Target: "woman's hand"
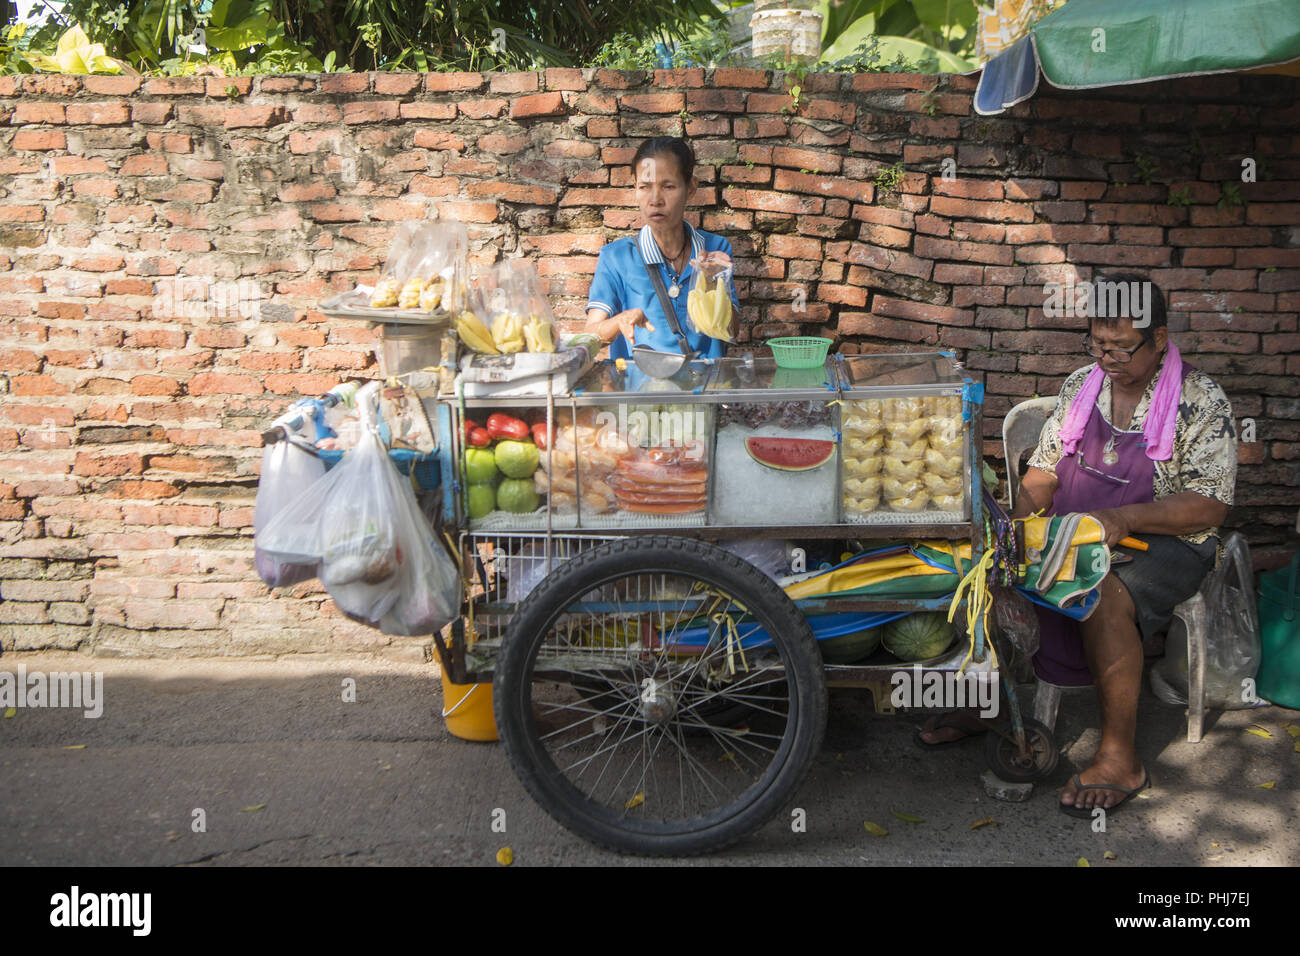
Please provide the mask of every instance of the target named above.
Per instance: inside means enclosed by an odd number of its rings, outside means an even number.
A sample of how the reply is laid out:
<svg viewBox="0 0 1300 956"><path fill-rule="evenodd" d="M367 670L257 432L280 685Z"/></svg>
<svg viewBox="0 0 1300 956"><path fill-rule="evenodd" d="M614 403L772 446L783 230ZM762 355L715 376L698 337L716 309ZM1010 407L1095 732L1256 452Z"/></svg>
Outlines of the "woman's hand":
<svg viewBox="0 0 1300 956"><path fill-rule="evenodd" d="M655 328L648 320L643 310L636 308L623 311L612 317L613 321L617 323L618 330L626 339L630 348L635 344L635 327L643 327L650 332L654 332Z"/></svg>
<svg viewBox="0 0 1300 956"><path fill-rule="evenodd" d="M1120 539L1130 535L1133 529L1132 524L1122 508L1104 509L1091 512L1092 516L1102 524L1105 535L1105 542L1107 546L1113 548L1117 546Z"/></svg>

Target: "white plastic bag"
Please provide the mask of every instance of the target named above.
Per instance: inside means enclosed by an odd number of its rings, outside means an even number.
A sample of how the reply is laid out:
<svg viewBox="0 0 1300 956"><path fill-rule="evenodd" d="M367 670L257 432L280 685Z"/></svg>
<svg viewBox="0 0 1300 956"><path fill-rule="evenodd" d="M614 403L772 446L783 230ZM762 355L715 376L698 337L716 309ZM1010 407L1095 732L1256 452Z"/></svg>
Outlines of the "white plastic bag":
<svg viewBox="0 0 1300 956"><path fill-rule="evenodd" d="M302 499L309 488L326 474L324 463L306 446L304 438L292 437L268 445L264 451L254 513L255 540L254 563L259 576L270 587L284 587L316 576L315 544L308 541L300 545L286 545L289 553L272 554L265 551L265 528L289 506Z"/></svg>
<svg viewBox="0 0 1300 956"><path fill-rule="evenodd" d="M1205 601L1200 624L1206 635L1205 688L1206 706L1215 709L1240 709L1258 706L1257 699L1243 693L1244 682L1255 678L1262 655L1258 610L1248 548L1243 538L1235 535L1227 538L1223 560L1207 576L1202 585ZM1187 627L1180 618L1174 618L1169 629L1165 646L1165 656L1151 668L1152 689L1168 704L1187 704L1188 679Z"/></svg>

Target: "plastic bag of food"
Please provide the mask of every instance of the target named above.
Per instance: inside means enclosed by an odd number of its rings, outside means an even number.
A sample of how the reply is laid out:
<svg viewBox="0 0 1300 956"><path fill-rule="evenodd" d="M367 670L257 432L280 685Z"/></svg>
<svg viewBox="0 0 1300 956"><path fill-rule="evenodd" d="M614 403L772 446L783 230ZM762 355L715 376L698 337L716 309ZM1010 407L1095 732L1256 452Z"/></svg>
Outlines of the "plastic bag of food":
<svg viewBox="0 0 1300 956"><path fill-rule="evenodd" d="M291 527L284 546L288 550L290 561L267 552L263 546L266 541L265 531L274 519L295 502L301 500L312 486L325 475L325 466L305 439L292 434L286 439L269 444L264 451L254 511L255 542L254 563L259 576L270 587L283 587L316 577L317 556L316 525Z"/></svg>
<svg viewBox="0 0 1300 956"><path fill-rule="evenodd" d="M716 252L706 252L691 260L690 264L695 271L687 301L688 315L696 330L714 339L731 342L731 326L733 315L732 291L734 268L728 256Z"/></svg>
<svg viewBox="0 0 1300 956"><path fill-rule="evenodd" d="M412 238L411 247L412 251L399 293L398 308L428 312L441 310L457 314L465 307L468 239L465 227L459 222L424 223Z"/></svg>
<svg viewBox="0 0 1300 956"><path fill-rule="evenodd" d="M516 258L500 262L481 278L478 286L484 308L485 321L492 343L499 353L508 354L526 351L537 353L556 351L557 338L555 317L533 265L528 259Z"/></svg>
<svg viewBox="0 0 1300 956"><path fill-rule="evenodd" d="M371 294L369 305L374 308L394 308L398 306L403 285L412 269L423 257L427 251L426 244L429 234L424 224L414 221L406 221L401 224L390 247L379 280Z"/></svg>
<svg viewBox="0 0 1300 956"><path fill-rule="evenodd" d="M1216 709L1241 709L1258 705L1244 690L1244 682L1256 676L1262 652L1254 582L1250 572L1251 562L1243 539L1234 536L1226 545L1224 559L1206 577L1201 589L1205 597L1201 626L1206 634L1205 692L1207 706ZM1166 703L1186 704L1188 688L1188 660L1186 624L1175 616L1170 625L1165 646L1165 656L1152 667L1151 676L1153 689Z"/></svg>

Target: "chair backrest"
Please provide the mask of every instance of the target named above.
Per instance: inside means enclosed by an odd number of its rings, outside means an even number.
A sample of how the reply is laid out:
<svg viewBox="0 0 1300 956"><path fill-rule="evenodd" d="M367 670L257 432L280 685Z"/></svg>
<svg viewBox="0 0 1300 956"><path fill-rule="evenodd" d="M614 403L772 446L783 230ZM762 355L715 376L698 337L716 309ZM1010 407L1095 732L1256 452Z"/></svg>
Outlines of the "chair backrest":
<svg viewBox="0 0 1300 956"><path fill-rule="evenodd" d="M1043 426L1052 413L1057 400L1055 395L1027 400L1016 405L1005 416L1003 426L1003 444L1008 477L1008 498L1010 507L1014 509L1015 497L1021 482L1021 458L1036 449Z"/></svg>

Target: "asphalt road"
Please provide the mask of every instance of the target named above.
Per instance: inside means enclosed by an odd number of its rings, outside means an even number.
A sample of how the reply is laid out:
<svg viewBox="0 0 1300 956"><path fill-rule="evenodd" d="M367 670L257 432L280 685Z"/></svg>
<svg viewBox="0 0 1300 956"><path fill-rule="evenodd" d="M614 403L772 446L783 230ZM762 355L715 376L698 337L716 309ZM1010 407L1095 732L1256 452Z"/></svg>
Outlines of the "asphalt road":
<svg viewBox="0 0 1300 956"><path fill-rule="evenodd" d="M0 721L0 865L495 865L498 848L510 846L516 865L662 865L663 861L621 857L595 848L560 827L533 803L513 775L500 745L460 742L443 727L438 669L431 665L307 658L270 662L101 659L69 654L7 655L0 662L0 671L102 671L105 709L97 720L67 709L20 708ZM834 691L825 748L792 806L806 810L806 832L793 832L790 815L779 817L740 845L711 857L671 862L690 865L1072 865L1082 855L1094 866L1300 865L1300 753L1282 725L1300 722L1300 713L1275 707L1211 715L1203 742L1187 744L1183 713L1144 693L1140 714L1140 749L1153 777L1153 789L1110 817L1105 834L1056 811L1057 794L1072 773L1085 767L1098 740L1096 700L1090 690L1066 697L1056 729L1064 756L1053 778L1026 803L1004 803L986 796L978 778L986 765L978 741L927 753L911 742L923 715L876 716L865 691ZM356 680L356 702L341 700L346 678ZM506 833L492 830L496 810L504 810ZM886 828L885 837L866 833L865 820ZM1252 724L1269 730L1271 738L1249 733ZM196 810L201 810L205 829L195 833ZM991 815L997 825L970 826ZM895 812L923 819L904 823Z"/></svg>

